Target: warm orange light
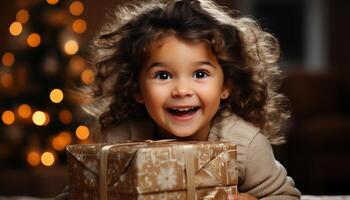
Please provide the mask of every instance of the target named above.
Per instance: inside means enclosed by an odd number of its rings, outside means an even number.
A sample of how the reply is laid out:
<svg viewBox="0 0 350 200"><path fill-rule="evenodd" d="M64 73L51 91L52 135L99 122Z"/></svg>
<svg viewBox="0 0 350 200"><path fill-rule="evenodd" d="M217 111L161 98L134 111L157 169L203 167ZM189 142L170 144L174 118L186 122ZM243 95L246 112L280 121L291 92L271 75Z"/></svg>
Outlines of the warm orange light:
<svg viewBox="0 0 350 200"><path fill-rule="evenodd" d="M10 88L13 84L14 80L13 75L9 73L6 73L2 75L0 81L1 85L5 88Z"/></svg>
<svg viewBox="0 0 350 200"><path fill-rule="evenodd" d="M46 120L47 122L46 115L44 112L40 111L36 111L32 116L32 119L33 123L39 126L41 126L45 125Z"/></svg>
<svg viewBox="0 0 350 200"><path fill-rule="evenodd" d="M44 126L48 125L50 121L50 115L46 112L44 112L45 116L45 119Z"/></svg>
<svg viewBox="0 0 350 200"><path fill-rule="evenodd" d="M41 42L41 38L39 34L35 33L31 33L27 38L27 42L28 46L33 47L33 48L39 46Z"/></svg>
<svg viewBox="0 0 350 200"><path fill-rule="evenodd" d="M86 69L82 72L81 76L81 80L84 81L82 82L88 85L94 82L95 78L95 76L94 72L90 69Z"/></svg>
<svg viewBox="0 0 350 200"><path fill-rule="evenodd" d="M59 103L63 100L64 96L63 92L61 91L63 90L57 89L53 89L50 93L50 100L54 103Z"/></svg>
<svg viewBox="0 0 350 200"><path fill-rule="evenodd" d="M13 124L15 120L15 116L13 111L7 110L3 112L2 116L2 120L4 124L9 125Z"/></svg>
<svg viewBox="0 0 350 200"><path fill-rule="evenodd" d="M63 110L59 112L59 120L64 124L68 124L72 122L72 113L68 110Z"/></svg>
<svg viewBox="0 0 350 200"><path fill-rule="evenodd" d="M70 70L73 74L74 75L80 74L83 70L85 65L85 62L83 58L77 55L73 55L75 56L72 56L69 62Z"/></svg>
<svg viewBox="0 0 350 200"><path fill-rule="evenodd" d="M83 125L79 126L76 130L76 134L77 138L81 139L79 140L84 140L88 138L90 133L89 134L89 130L88 127L87 127Z"/></svg>
<svg viewBox="0 0 350 200"><path fill-rule="evenodd" d="M73 40L69 40L65 43L64 48L65 52L69 55L73 55L77 53L79 49L79 45L77 41Z"/></svg>
<svg viewBox="0 0 350 200"><path fill-rule="evenodd" d="M40 155L39 153L35 151L32 151L28 153L27 156L27 161L29 165L34 166L38 166L40 163Z"/></svg>
<svg viewBox="0 0 350 200"><path fill-rule="evenodd" d="M55 161L55 157L53 153L51 152L47 152L49 151L45 152L41 155L41 161L43 165L47 166L51 166L53 165Z"/></svg>
<svg viewBox="0 0 350 200"><path fill-rule="evenodd" d="M46 0L48 4L53 5L57 4L59 1L60 0Z"/></svg>
<svg viewBox="0 0 350 200"><path fill-rule="evenodd" d="M23 9L19 10L16 14L16 20L21 23L24 24L29 20L29 13L26 9Z"/></svg>
<svg viewBox="0 0 350 200"><path fill-rule="evenodd" d="M69 10L72 15L77 16L81 15L83 13L84 9L84 4L80 1L73 1L70 5Z"/></svg>
<svg viewBox="0 0 350 200"><path fill-rule="evenodd" d="M9 30L11 35L16 36L20 35L22 32L23 28L21 23L16 21L17 22L14 22L10 25Z"/></svg>
<svg viewBox="0 0 350 200"><path fill-rule="evenodd" d="M85 20L81 19L77 19L73 22L72 26L72 30L76 33L80 34L85 32L87 28L87 24Z"/></svg>
<svg viewBox="0 0 350 200"><path fill-rule="evenodd" d="M66 145L67 143L67 145L70 144L71 144L72 140L71 134L70 133L66 131L62 131L59 135L62 139L63 137L63 139Z"/></svg>
<svg viewBox="0 0 350 200"><path fill-rule="evenodd" d="M13 53L9 52L5 53L2 57L2 62L4 66L9 67L13 65L15 61L15 57Z"/></svg>
<svg viewBox="0 0 350 200"><path fill-rule="evenodd" d="M52 147L56 150L60 151L65 149L66 145L64 138L59 136L59 135L55 137L54 137L52 141Z"/></svg>
<svg viewBox="0 0 350 200"><path fill-rule="evenodd" d="M27 104L23 104L19 106L17 110L18 115L23 118L29 118L31 116L32 112L31 107Z"/></svg>
<svg viewBox="0 0 350 200"><path fill-rule="evenodd" d="M52 145L54 149L59 151L64 150L67 145L71 143L71 136L68 132L62 131L62 132L57 135L57 136L53 138L52 143Z"/></svg>

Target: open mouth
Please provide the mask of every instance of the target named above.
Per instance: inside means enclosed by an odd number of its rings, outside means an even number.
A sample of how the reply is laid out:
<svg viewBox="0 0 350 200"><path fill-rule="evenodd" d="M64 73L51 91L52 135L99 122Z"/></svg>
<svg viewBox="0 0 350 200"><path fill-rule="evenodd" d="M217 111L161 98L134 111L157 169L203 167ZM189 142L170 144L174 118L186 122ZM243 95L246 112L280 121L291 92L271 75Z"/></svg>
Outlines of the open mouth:
<svg viewBox="0 0 350 200"><path fill-rule="evenodd" d="M200 106L195 106L193 107L185 107L187 108L183 107L184 108L177 107L167 108L166 110L170 113L176 116L182 117L189 116L193 114L200 109Z"/></svg>

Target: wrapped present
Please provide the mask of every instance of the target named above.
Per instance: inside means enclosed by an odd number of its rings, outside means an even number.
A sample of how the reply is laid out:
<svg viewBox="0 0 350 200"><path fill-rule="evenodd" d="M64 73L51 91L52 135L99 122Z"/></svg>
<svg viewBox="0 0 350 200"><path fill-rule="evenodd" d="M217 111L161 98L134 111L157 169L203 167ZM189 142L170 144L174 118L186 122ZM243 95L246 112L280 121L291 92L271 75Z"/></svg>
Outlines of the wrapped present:
<svg viewBox="0 0 350 200"><path fill-rule="evenodd" d="M146 200L169 199L192 199L227 199L227 195L236 195L237 191L238 175L238 170L236 158L236 145L229 142L219 142L199 141L195 142L167 141L147 141L143 142L137 142L106 144L91 144L71 145L67 147L67 155L69 171L69 181L72 199L99 199L103 200L110 199L142 199Z"/></svg>

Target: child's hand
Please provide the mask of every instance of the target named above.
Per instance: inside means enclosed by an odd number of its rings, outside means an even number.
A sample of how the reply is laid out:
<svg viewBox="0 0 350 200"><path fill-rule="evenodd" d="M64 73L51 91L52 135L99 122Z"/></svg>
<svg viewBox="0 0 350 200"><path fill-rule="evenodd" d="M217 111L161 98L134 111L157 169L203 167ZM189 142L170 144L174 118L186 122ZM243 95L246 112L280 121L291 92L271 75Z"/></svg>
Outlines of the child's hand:
<svg viewBox="0 0 350 200"><path fill-rule="evenodd" d="M235 198L232 196L228 196L227 200L257 200L257 198L254 198L256 197L250 195L246 193L239 193L237 196L237 198Z"/></svg>

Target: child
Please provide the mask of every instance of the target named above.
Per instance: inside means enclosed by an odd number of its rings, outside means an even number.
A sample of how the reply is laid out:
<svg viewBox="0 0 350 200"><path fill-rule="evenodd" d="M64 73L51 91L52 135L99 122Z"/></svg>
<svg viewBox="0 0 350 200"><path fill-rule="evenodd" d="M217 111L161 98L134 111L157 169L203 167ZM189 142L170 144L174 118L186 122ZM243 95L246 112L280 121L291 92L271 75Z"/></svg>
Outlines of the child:
<svg viewBox="0 0 350 200"><path fill-rule="evenodd" d="M288 116L282 104L284 98L275 91L280 73L276 65L279 55L278 43L273 36L263 31L253 20L243 17L234 17L232 13L218 6L210 0L173 0L165 2L151 1L123 7L116 12L116 19L104 27L102 32L94 41L93 47L96 64L97 78L95 90L96 104L84 107L87 111L98 116L102 131L97 140L111 142L133 140L174 138L185 140L234 141L238 147L239 183L239 200L255 199L299 199L300 193L294 186L293 180L287 176L285 169L274 158L270 143L281 143L281 138L278 133L281 122Z"/></svg>

